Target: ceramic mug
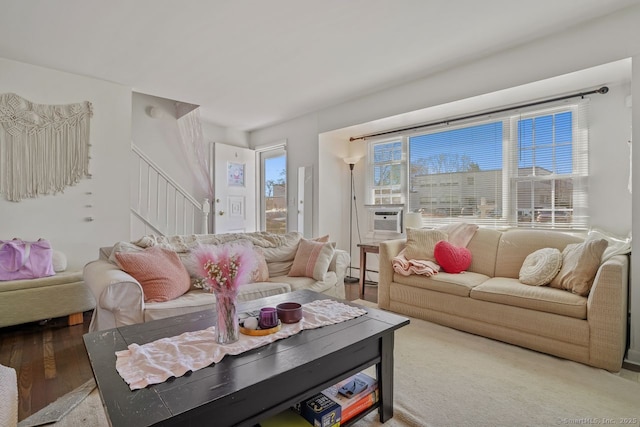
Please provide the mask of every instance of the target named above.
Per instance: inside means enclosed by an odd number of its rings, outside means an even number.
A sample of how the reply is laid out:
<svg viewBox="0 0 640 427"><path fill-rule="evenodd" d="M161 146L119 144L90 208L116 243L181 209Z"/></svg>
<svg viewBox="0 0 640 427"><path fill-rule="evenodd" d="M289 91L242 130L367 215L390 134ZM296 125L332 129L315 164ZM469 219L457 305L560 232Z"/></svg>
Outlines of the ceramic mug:
<svg viewBox="0 0 640 427"><path fill-rule="evenodd" d="M276 308L272 307L265 307L260 309L259 323L260 329L269 329L277 326L278 322L278 316Z"/></svg>

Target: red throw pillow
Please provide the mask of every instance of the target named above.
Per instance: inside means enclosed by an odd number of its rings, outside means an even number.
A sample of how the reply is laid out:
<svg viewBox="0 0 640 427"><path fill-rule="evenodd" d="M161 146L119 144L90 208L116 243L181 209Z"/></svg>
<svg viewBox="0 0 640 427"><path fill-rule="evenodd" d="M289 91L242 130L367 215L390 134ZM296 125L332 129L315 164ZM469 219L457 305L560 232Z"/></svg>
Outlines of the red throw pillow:
<svg viewBox="0 0 640 427"><path fill-rule="evenodd" d="M467 248L454 246L447 241L442 240L437 242L434 248L434 256L436 261L445 272L457 274L468 269L472 260L471 252Z"/></svg>

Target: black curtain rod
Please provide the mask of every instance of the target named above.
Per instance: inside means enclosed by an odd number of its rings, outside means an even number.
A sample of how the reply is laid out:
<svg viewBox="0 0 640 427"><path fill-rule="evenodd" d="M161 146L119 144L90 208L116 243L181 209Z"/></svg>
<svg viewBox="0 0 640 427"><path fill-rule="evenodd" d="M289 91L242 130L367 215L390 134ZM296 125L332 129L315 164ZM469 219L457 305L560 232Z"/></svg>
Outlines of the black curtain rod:
<svg viewBox="0 0 640 427"><path fill-rule="evenodd" d="M355 137L350 137L349 141L363 140L369 138L393 134L403 132L410 131L433 126L455 122L488 115L539 105L547 103L559 101L576 97L583 97L592 94L605 94L609 91L608 87L604 86L595 90L568 95L560 97L533 102L480 113L425 124L402 128L383 132Z"/></svg>

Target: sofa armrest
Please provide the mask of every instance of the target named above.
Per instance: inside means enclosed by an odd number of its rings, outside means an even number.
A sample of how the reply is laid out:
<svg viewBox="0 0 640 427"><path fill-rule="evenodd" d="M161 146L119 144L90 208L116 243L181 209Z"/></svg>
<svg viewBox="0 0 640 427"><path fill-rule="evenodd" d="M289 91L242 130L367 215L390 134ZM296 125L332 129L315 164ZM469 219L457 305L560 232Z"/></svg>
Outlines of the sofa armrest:
<svg viewBox="0 0 640 427"><path fill-rule="evenodd" d="M396 256L404 249L406 243L406 239L396 239L381 242L379 253L380 257L379 266L378 291L378 304L381 309L390 309L390 287L393 280L393 276L394 272L391 261Z"/></svg>
<svg viewBox="0 0 640 427"><path fill-rule="evenodd" d="M329 266L329 271L334 271L338 277L338 281L344 282L344 278L346 275L347 270L350 261L348 252L344 251L345 250L336 249L333 257Z"/></svg>
<svg viewBox="0 0 640 427"><path fill-rule="evenodd" d="M627 304L629 269L629 257L625 255L619 255L611 258L602 264L599 268L587 300L587 320L589 324L590 336L590 364L603 367L608 370L616 372L620 370L626 349L627 323Z"/></svg>
<svg viewBox="0 0 640 427"><path fill-rule="evenodd" d="M96 305L89 330L91 332L113 328L125 325L144 322L144 300L142 287L137 280L114 264L103 260L95 260L84 266L84 282L93 294L96 301Z"/></svg>

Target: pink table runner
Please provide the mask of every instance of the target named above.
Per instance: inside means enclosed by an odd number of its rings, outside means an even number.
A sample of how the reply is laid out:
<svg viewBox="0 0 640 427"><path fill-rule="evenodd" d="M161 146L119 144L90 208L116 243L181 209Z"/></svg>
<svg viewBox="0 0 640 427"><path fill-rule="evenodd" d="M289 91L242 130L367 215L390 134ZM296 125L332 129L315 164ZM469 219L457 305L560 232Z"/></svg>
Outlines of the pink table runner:
<svg viewBox="0 0 640 427"><path fill-rule="evenodd" d="M226 345L215 344L215 326L203 330L184 333L175 337L164 338L144 345L132 344L125 350L116 352L116 368L121 377L129 384L131 390L143 388L151 384L161 383L172 377L179 377L190 371L195 371L220 361L226 355L236 355L298 333L302 330L315 328L338 323L358 317L367 313L365 310L327 299L314 301L303 305L303 320L294 324L283 324L281 330L273 334L265 336L250 336L242 334L237 342Z"/></svg>

